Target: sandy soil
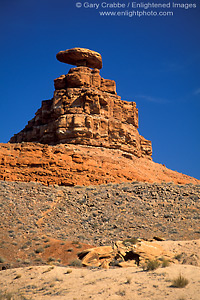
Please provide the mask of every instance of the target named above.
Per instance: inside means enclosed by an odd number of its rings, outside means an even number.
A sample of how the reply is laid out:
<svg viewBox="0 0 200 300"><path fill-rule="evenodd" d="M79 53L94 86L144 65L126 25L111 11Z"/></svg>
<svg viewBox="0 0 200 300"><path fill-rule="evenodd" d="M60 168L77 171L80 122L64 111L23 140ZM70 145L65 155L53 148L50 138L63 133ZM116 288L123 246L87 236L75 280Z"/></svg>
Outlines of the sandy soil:
<svg viewBox="0 0 200 300"><path fill-rule="evenodd" d="M1 289L0 299L35 299L42 300L55 299L84 300L88 299L101 300L113 300L117 299L136 300L160 300L164 299L183 300L199 300L200 290L200 273L199 260L200 240L194 241L170 241L158 242L167 250L173 251L175 255L182 253L188 258L196 256L195 265L191 265L191 260L185 260L185 264L172 264L168 267L164 268L159 268L153 271L144 271L138 267L124 268L96 269L65 267L51 265L41 266L35 266L4 270L0 272L0 291ZM178 277L180 274L190 282L183 288L176 288L172 286L173 279ZM12 294L14 298L9 298Z"/></svg>
<svg viewBox="0 0 200 300"><path fill-rule="evenodd" d="M186 265L172 265L166 268L162 268L152 271L146 272L136 267L104 270L105 269L79 269L63 267L38 266L14 269L1 271L0 276L0 285L3 291L10 292L14 295L20 295L25 297L25 299L36 299L40 300L56 299L83 300L87 299L102 300L112 300L116 299L139 300L172 299L177 300L186 299L199 300L200 290L200 271L199 267ZM183 288L178 288L172 287L172 280L180 274L189 280L189 284Z"/></svg>

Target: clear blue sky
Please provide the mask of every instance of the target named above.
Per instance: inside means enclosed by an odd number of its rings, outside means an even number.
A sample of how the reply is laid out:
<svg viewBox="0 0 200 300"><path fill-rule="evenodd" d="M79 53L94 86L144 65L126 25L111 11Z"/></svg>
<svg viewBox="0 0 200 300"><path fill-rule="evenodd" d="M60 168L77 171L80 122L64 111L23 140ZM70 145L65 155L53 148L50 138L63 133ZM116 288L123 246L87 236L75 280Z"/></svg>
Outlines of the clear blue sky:
<svg viewBox="0 0 200 300"><path fill-rule="evenodd" d="M169 168L200 179L200 43L200 0L183 2L198 4L196 9L175 9L173 17L101 17L99 13L100 9L75 8L76 2L87 2L82 0L0 0L0 26L1 36L0 59L1 68L0 77L1 96L0 107L0 142L6 143L13 134L22 130L29 120L33 118L36 111L41 105L41 101L52 97L54 89L53 79L68 72L70 66L57 61L55 56L58 51L76 47L85 47L101 53L103 60L102 77L115 80L117 84L117 91L123 100L135 101L139 110L139 133L152 142L153 150L153 161L165 164ZM88 3L113 3L114 1L88 0ZM121 0L116 2L128 4L128 0ZM170 2L163 0L153 2L166 3ZM181 2L175 0L175 4ZM108 11L116 11L115 8Z"/></svg>

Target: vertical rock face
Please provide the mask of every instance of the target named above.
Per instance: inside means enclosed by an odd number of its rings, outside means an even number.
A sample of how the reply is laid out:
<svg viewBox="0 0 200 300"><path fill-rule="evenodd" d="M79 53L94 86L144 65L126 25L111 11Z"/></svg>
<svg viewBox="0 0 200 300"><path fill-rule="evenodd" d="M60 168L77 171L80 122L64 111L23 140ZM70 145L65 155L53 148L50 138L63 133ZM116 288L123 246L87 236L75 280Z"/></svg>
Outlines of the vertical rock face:
<svg viewBox="0 0 200 300"><path fill-rule="evenodd" d="M36 142L53 145L60 143L78 144L116 149L131 153L138 157L146 157L151 159L152 151L151 142L138 134L138 112L135 102L122 101L120 96L116 94L116 85L113 80L103 79L98 72L101 65L101 56L94 52L95 58L98 57L99 68L90 69L98 63L92 58L92 51L86 56L87 49L83 49L84 59L80 56L81 48L74 48L73 51L73 61L70 61L70 56L57 55L57 57L62 57L62 62L65 59L69 63L78 65L78 67L71 68L67 75L63 75L54 80L55 91L52 100L42 101L42 107L36 112L35 116L22 131L15 135L10 140L11 143L27 142ZM78 57L76 61L76 49L78 49Z"/></svg>

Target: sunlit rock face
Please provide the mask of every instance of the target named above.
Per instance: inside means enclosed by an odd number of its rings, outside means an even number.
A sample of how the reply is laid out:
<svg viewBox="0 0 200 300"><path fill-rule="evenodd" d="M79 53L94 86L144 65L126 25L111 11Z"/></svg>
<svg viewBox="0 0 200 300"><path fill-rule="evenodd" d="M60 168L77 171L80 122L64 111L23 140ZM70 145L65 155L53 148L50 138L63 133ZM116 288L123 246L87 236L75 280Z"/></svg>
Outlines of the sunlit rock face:
<svg viewBox="0 0 200 300"><path fill-rule="evenodd" d="M133 154L137 157L145 157L151 159L152 151L151 142L142 137L137 130L138 126L138 112L135 102L129 102L121 100L121 97L117 95L115 81L102 78L99 73L102 65L101 55L96 52L90 50L79 48L73 48L70 55L68 50L59 52L57 55L58 60L78 66L69 70L68 74L62 75L54 80L55 91L52 99L43 101L40 109L36 112L35 116L22 131L14 135L10 140L11 143L32 142L54 145L61 143L66 144L76 144L101 147L113 149L118 149ZM74 49L78 49L77 54Z"/></svg>

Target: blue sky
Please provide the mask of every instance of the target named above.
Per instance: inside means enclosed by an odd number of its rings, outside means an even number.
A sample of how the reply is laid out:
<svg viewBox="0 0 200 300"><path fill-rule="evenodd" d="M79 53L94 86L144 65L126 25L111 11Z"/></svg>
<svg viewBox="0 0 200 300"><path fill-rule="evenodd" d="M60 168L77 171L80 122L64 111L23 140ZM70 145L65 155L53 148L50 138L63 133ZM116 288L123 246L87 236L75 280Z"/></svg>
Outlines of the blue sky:
<svg viewBox="0 0 200 300"><path fill-rule="evenodd" d="M124 100L135 101L139 110L139 133L152 142L153 150L153 161L164 164L169 168L200 179L200 161L199 157L200 139L200 45L200 1L181 1L181 3L196 3L197 8L183 9L174 9L174 17L102 17L98 14L101 9L76 8L76 2L87 3L111 3L115 1L51 0L0 0L0 24L1 36L0 59L1 68L0 77L1 94L0 109L0 142L6 143L13 134L22 130L29 120L33 118L36 111L41 105L41 101L52 97L54 89L53 79L68 72L70 66L57 61L55 56L58 51L76 47L85 47L101 53L103 60L102 77L115 80L117 85L117 92ZM168 3L169 1L157 0L156 3ZM128 0L114 2L128 3ZM115 8L107 11L117 11Z"/></svg>

